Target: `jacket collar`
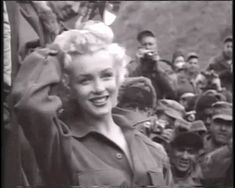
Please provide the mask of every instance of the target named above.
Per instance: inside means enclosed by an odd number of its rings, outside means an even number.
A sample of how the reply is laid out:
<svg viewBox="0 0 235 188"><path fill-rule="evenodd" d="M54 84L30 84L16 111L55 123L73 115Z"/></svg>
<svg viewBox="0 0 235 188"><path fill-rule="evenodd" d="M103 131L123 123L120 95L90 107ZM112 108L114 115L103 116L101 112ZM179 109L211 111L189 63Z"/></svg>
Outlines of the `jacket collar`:
<svg viewBox="0 0 235 188"><path fill-rule="evenodd" d="M120 108L114 108L112 114L114 121L123 131L124 133L129 130L134 130L133 126L132 125L134 124L134 120L133 120L127 117L131 115L132 115L132 111L125 110ZM88 126L84 121L80 120L76 121L70 122L70 126L72 134L72 136L78 138L82 138L86 136L91 133L96 133L101 134L98 130L91 126Z"/></svg>

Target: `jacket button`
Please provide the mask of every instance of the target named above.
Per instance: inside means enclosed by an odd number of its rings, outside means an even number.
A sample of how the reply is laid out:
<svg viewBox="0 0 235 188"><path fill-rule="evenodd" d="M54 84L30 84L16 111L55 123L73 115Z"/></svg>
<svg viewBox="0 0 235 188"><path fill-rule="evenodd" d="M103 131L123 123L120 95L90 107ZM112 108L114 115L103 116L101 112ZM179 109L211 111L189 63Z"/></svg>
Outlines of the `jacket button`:
<svg viewBox="0 0 235 188"><path fill-rule="evenodd" d="M123 157L124 156L120 153L117 153L116 156L118 159L122 159Z"/></svg>

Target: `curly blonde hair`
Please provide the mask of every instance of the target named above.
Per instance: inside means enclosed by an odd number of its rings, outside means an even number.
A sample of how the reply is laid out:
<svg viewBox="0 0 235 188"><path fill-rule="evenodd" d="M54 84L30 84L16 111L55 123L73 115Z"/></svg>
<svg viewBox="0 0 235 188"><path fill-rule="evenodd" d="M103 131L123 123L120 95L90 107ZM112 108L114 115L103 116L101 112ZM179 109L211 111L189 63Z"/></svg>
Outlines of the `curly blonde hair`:
<svg viewBox="0 0 235 188"><path fill-rule="evenodd" d="M127 66L127 56L124 48L120 46L116 43L113 43L113 39L114 37L112 29L103 23L104 22L90 20L90 21L84 23L77 28L72 30L66 31L59 35L55 39L54 44L57 44L66 55L65 56L64 65L65 69L69 69L70 64L72 61L72 57L76 55L80 55L91 54L103 50L105 51L113 57L115 63L114 66L117 71L118 83L121 84L124 80L127 73L126 64Z"/></svg>

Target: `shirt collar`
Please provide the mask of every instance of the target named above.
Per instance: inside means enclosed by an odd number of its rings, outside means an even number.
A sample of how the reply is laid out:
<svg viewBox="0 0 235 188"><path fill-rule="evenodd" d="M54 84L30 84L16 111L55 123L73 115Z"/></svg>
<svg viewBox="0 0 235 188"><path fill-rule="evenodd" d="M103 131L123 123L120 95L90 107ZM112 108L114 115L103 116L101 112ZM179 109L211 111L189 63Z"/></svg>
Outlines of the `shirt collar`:
<svg viewBox="0 0 235 188"><path fill-rule="evenodd" d="M78 138L82 138L86 136L91 133L96 133L101 134L97 129L91 126L85 125L87 124L83 121L79 120L78 121L70 123L71 133L72 131L72 136ZM114 122L122 129L124 133L129 130L134 130L133 126L132 128L132 122L128 119L127 115L126 117L125 115L128 111L125 110L120 108L115 108L112 114Z"/></svg>

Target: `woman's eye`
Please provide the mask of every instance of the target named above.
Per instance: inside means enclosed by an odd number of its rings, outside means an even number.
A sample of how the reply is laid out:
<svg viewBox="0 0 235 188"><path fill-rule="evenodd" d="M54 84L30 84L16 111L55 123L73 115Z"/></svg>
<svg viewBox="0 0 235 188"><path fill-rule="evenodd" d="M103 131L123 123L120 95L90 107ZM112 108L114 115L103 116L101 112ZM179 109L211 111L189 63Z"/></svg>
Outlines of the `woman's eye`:
<svg viewBox="0 0 235 188"><path fill-rule="evenodd" d="M112 78L113 77L113 73L111 72L106 72L108 73L104 73L102 76L102 78Z"/></svg>
<svg viewBox="0 0 235 188"><path fill-rule="evenodd" d="M91 79L83 78L85 79L81 79L77 82L82 85L86 85L89 84L90 80Z"/></svg>

